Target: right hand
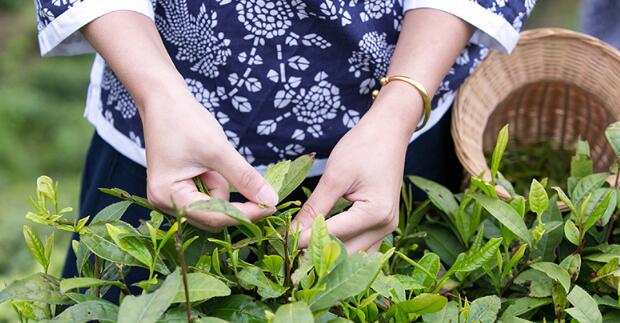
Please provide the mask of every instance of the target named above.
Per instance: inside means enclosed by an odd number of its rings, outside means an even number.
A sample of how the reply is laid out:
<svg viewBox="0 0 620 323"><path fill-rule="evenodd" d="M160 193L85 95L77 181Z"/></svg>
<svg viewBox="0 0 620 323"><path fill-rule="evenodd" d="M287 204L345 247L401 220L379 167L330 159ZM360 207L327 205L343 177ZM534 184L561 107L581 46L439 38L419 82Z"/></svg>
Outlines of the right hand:
<svg viewBox="0 0 620 323"><path fill-rule="evenodd" d="M198 103L186 88L166 97L159 94L157 99L146 105L140 110L143 124L147 159L147 193L149 201L157 207L165 211L171 211L173 201L178 208L186 207L195 201L207 200L211 197L198 191L192 178L199 176L212 197L229 200L229 182L249 201L244 203L232 203L252 221L254 221L274 213L278 199L278 195L256 170L243 158L229 142L221 126L208 110ZM238 224L235 220L223 214L197 211L187 213L188 222L197 227L212 232L217 232L226 227Z"/></svg>

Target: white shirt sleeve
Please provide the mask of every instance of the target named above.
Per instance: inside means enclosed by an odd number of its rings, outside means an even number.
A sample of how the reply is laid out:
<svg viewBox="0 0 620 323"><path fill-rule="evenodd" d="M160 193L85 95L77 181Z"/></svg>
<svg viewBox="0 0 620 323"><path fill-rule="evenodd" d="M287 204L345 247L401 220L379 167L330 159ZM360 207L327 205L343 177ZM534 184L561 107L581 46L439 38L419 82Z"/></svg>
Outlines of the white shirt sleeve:
<svg viewBox="0 0 620 323"><path fill-rule="evenodd" d="M451 14L458 17L472 25L477 29L469 42L478 44L504 52L509 54L514 48L519 38L519 33L507 20L474 2L469 0L404 0L404 11L422 8L430 8L440 10Z"/></svg>
<svg viewBox="0 0 620 323"><path fill-rule="evenodd" d="M153 8L150 0L86 0L77 3L57 17L39 31L38 38L41 55L46 56L73 55L94 52L94 50L81 33L80 28L97 18L114 11L126 10L141 13L154 20Z"/></svg>

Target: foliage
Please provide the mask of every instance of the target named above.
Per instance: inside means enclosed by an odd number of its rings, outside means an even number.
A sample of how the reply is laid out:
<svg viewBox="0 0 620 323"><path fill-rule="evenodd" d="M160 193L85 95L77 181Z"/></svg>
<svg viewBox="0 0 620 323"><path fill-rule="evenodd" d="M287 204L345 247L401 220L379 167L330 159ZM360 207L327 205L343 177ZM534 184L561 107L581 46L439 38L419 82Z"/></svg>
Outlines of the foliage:
<svg viewBox="0 0 620 323"><path fill-rule="evenodd" d="M415 207L409 185L404 186L400 225L395 233L384 240L380 252L369 255L362 253L348 255L342 243L328 234L326 221L320 215L314 223L309 247L305 250L298 249L299 234L290 224L302 203L298 201L282 202L275 214L256 223L251 222L228 202L215 199L197 202L170 215L160 212L143 199L118 189L103 190L123 200L101 211L88 225L88 217L72 222L64 217L71 210L58 207L57 183L45 176L38 178L36 194L32 201L34 210L26 215L27 219L51 228L48 237L41 237L28 226L23 227L27 245L44 272L12 282L0 294L0 302L9 301L22 320L41 320L84 322L95 320L108 321L173 322L181 321L286 322L294 318L303 322L375 322L495 322L518 322L573 319L579 322L613 321L620 311L618 292L620 281L620 245L615 244L618 192L605 181L611 173L593 174L573 169L567 180L568 192L556 187L548 188L546 179L532 180L528 197L515 195L509 202L498 199L493 185L475 177L465 192L454 195L439 184L413 176L411 181L428 194L429 200ZM58 230L79 233L81 240L73 241L80 277L59 280L46 272L50 261L53 236ZM282 199L303 181L312 162L311 155L270 167L265 177L276 189ZM191 227L184 219L188 209L225 213L240 222L239 230L208 234ZM122 221L122 216L132 202L151 209L151 218L136 229ZM149 270L149 278L136 284L142 289L141 295L132 295L124 277L127 267L143 267ZM493 168L497 170L508 134L506 128L501 133ZM122 290L118 306L103 299L112 285ZM607 137L613 144L620 139L611 127ZM557 205L558 200L568 205L569 211L562 215ZM494 171L491 183L498 179Z"/></svg>

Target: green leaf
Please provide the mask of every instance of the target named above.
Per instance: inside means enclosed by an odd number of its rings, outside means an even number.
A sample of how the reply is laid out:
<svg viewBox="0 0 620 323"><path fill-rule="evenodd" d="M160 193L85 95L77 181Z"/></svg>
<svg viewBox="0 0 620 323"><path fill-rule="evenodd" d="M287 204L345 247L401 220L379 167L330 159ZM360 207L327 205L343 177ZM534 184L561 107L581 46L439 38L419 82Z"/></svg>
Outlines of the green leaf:
<svg viewBox="0 0 620 323"><path fill-rule="evenodd" d="M532 241L532 237L528 229L523 220L515 210L506 203L498 199L494 199L485 195L479 193L475 193L471 196L484 207L485 211L486 210L503 225L514 234L521 239L531 245Z"/></svg>
<svg viewBox="0 0 620 323"><path fill-rule="evenodd" d="M609 143L617 156L620 156L620 122L616 122L609 125L605 132L605 135Z"/></svg>
<svg viewBox="0 0 620 323"><path fill-rule="evenodd" d="M479 269L483 265L489 262L496 254L502 242L503 238L492 238L480 249L468 254L460 254L457 260L448 272L450 274L458 272L470 272Z"/></svg>
<svg viewBox="0 0 620 323"><path fill-rule="evenodd" d="M240 228L244 233L250 237L255 238L259 241L262 240L262 230L248 219L247 216L240 211L233 205L230 202L219 199L211 198L213 199L199 201L192 203L188 208L188 210L196 210L220 213L224 214L239 222Z"/></svg>
<svg viewBox="0 0 620 323"><path fill-rule="evenodd" d="M418 262L419 265L432 275L434 275L433 277L429 277L424 271L419 268L415 267L411 275L412 281L425 287L425 288L429 288L434 283L440 268L440 257L433 253L426 253Z"/></svg>
<svg viewBox="0 0 620 323"><path fill-rule="evenodd" d="M346 258L327 275L324 280L325 289L319 292L312 300L309 304L311 308L314 312L329 308L334 305L340 300L357 295L366 289L371 283L380 267L383 260L383 255L378 252L370 256L362 254L356 254Z"/></svg>
<svg viewBox="0 0 620 323"><path fill-rule="evenodd" d="M558 194L558 196L563 203L571 210L571 212L577 215L578 213L574 205L570 199L564 192L560 187L555 186L551 188L554 189Z"/></svg>
<svg viewBox="0 0 620 323"><path fill-rule="evenodd" d="M37 235L32 228L27 225L23 225L23 234L28 248L31 252L37 261L44 269L46 272L49 265L48 258L46 255L46 250L43 244Z"/></svg>
<svg viewBox="0 0 620 323"><path fill-rule="evenodd" d="M231 295L231 296L215 299L209 302L209 307L211 310L209 315L232 322L239 323L262 323L266 322L265 312L270 310L268 306L261 302L253 300L250 296L244 295Z"/></svg>
<svg viewBox="0 0 620 323"><path fill-rule="evenodd" d="M531 264L531 268L539 271L545 273L549 277L559 282L567 293L570 291L571 280L570 275L567 271L557 264L549 262L540 262Z"/></svg>
<svg viewBox="0 0 620 323"><path fill-rule="evenodd" d="M111 285L121 287L124 285L118 281L108 281L94 278L86 277L77 277L75 278L70 278L64 279L60 281L60 290L63 294L70 290L75 289L90 287L102 286L107 285Z"/></svg>
<svg viewBox="0 0 620 323"><path fill-rule="evenodd" d="M598 173L590 175L584 177L579 180L571 196L572 200L576 202L577 205L590 193L595 189L601 187L606 181L610 174L608 173Z"/></svg>
<svg viewBox="0 0 620 323"><path fill-rule="evenodd" d="M430 323L458 323L458 306L456 302L450 300L440 311L433 313L428 313L423 315L423 321Z"/></svg>
<svg viewBox="0 0 620 323"><path fill-rule="evenodd" d="M581 258L579 254L573 254L569 255L561 261L560 266L561 267L565 270L572 276L576 277L579 274L581 266Z"/></svg>
<svg viewBox="0 0 620 323"><path fill-rule="evenodd" d="M92 219L91 224L102 223L118 220L120 220L122 216L126 211L131 204L131 202L127 201L122 201L110 205L103 209Z"/></svg>
<svg viewBox="0 0 620 323"><path fill-rule="evenodd" d="M571 292L567 296L568 300L574 307L565 310L568 314L581 323L602 323L602 315L595 300L584 290L579 286L574 286Z"/></svg>
<svg viewBox="0 0 620 323"><path fill-rule="evenodd" d="M493 295L479 298L473 301L470 306L470 311L469 316L468 323L491 323L495 322L497 318L497 314L500 310L501 304L499 297Z"/></svg>
<svg viewBox="0 0 620 323"><path fill-rule="evenodd" d="M138 296L126 296L120 306L118 317L118 323L134 323L138 322L145 323L154 323L159 319L172 303L178 291L181 283L178 267L173 273L168 276L162 284L155 292Z"/></svg>
<svg viewBox="0 0 620 323"><path fill-rule="evenodd" d="M110 236L118 247L129 254L140 262L146 266L150 266L153 259L153 256L147 247L140 238L133 236L123 236L126 231L118 228L106 222L106 227L108 232Z"/></svg>
<svg viewBox="0 0 620 323"><path fill-rule="evenodd" d="M381 272L374 281L371 286L371 288L382 296L386 298L391 299L395 302L405 301L406 297L405 292L405 288L401 282L397 277L393 276L387 276ZM425 286L418 285L421 290Z"/></svg>
<svg viewBox="0 0 620 323"><path fill-rule="evenodd" d="M549 199L544 186L539 183L536 179L533 179L531 183L528 199L531 210L537 214L542 215L546 211L549 206Z"/></svg>
<svg viewBox="0 0 620 323"><path fill-rule="evenodd" d="M118 313L119 309L118 306L107 301L103 300L90 300L68 307L53 319L45 322L62 322L83 323L95 321L106 321L113 322L117 320Z"/></svg>
<svg viewBox="0 0 620 323"><path fill-rule="evenodd" d="M323 216L321 215L316 217L312 226L310 244L309 246L311 255L312 263L320 280L327 274L329 269L324 256L327 246L332 240L328 233L327 226Z"/></svg>
<svg viewBox="0 0 620 323"><path fill-rule="evenodd" d="M261 261L261 267L265 269L271 273L272 275L276 276L280 274L283 268L284 261L282 257L278 255L265 255Z"/></svg>
<svg viewBox="0 0 620 323"><path fill-rule="evenodd" d="M15 280L0 292L0 304L8 300L27 300L41 302L47 304L68 304L72 301L60 293L58 279L42 273L37 273L20 280Z"/></svg>
<svg viewBox="0 0 620 323"><path fill-rule="evenodd" d="M459 208L458 204L451 191L439 184L429 180L416 176L409 176L409 179L419 188L426 193L433 204L439 209L443 212L451 217L455 214L456 210Z"/></svg>
<svg viewBox="0 0 620 323"><path fill-rule="evenodd" d="M276 312L272 322L275 323L287 323L291 322L300 323L314 323L314 317L307 304L303 302L296 302L294 303L286 304L279 307Z"/></svg>
<svg viewBox="0 0 620 323"><path fill-rule="evenodd" d="M491 165L491 172L492 182L494 183L497 176L497 172L498 172L502 157L505 151L508 141L509 136L508 125L506 125L499 132L492 156Z"/></svg>
<svg viewBox="0 0 620 323"><path fill-rule="evenodd" d="M540 298L526 297L522 297L516 299L506 308L502 314L502 320L509 319L507 318L520 316L540 307L550 304L553 301L549 298Z"/></svg>
<svg viewBox="0 0 620 323"><path fill-rule="evenodd" d="M419 228L426 233L425 242L430 250L437 254L444 263L451 266L456 260L459 253L463 251L463 247L455 236L449 231L443 227L438 225L424 225Z"/></svg>
<svg viewBox="0 0 620 323"><path fill-rule="evenodd" d="M249 266L238 272L237 277L242 285L248 289L252 289L256 286L258 294L262 297L266 299L272 298L276 298L282 295L286 292L287 288L280 285L274 282L267 278L263 271L259 268L254 266Z"/></svg>
<svg viewBox="0 0 620 323"><path fill-rule="evenodd" d="M188 289L190 302L204 301L215 297L228 296L231 292L230 288L223 282L209 275L202 273L190 273L187 275L188 283ZM181 283L175 297L172 302L177 303L185 302L185 292L183 284Z"/></svg>
<svg viewBox="0 0 620 323"><path fill-rule="evenodd" d="M415 313L416 314L421 315L438 312L447 305L447 299L440 295L434 294L422 293L414 298L403 302L397 303L397 307L403 312L409 314Z"/></svg>
<svg viewBox="0 0 620 323"><path fill-rule="evenodd" d="M314 161L314 154L308 154L299 157L291 162L282 185L277 191L281 202L294 191L306 179L308 172L309 172Z"/></svg>
<svg viewBox="0 0 620 323"><path fill-rule="evenodd" d="M564 232L566 237L568 241L577 246L580 244L580 234L578 229L574 222L572 220L568 219L565 223L564 228Z"/></svg>
<svg viewBox="0 0 620 323"><path fill-rule="evenodd" d="M611 214L615 208L617 200L616 197L616 190L610 190L605 196L601 202L597 205L588 217L584 226L584 231L586 232L608 213Z"/></svg>

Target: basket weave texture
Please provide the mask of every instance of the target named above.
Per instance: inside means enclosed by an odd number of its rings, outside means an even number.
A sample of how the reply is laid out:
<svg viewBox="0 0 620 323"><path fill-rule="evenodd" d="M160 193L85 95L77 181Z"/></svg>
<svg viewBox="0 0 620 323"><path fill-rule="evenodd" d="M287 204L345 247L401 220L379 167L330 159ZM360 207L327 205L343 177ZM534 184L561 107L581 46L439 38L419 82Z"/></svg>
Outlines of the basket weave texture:
<svg viewBox="0 0 620 323"><path fill-rule="evenodd" d="M510 125L510 141L508 149L513 145L548 142L554 146L572 150L576 142L580 138L590 143L592 157L597 171L607 170L616 157L604 138L604 131L608 125L620 119L620 52L598 39L576 32L560 29L536 29L523 32L517 46L511 55L492 52L460 89L453 109L452 132L458 157L469 175L483 174L488 180L491 174L483 152L492 149L498 132L506 124ZM510 198L502 189L499 193L503 198Z"/></svg>

